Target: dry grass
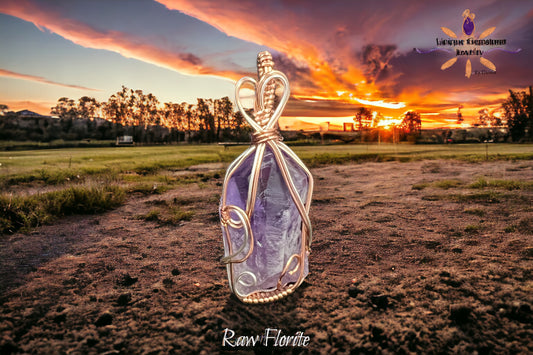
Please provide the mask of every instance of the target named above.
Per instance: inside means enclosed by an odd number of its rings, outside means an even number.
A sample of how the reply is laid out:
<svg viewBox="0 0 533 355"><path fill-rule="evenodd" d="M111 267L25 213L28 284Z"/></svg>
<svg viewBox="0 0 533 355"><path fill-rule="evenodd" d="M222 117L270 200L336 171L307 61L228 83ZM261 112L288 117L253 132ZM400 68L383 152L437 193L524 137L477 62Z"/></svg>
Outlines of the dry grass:
<svg viewBox="0 0 533 355"><path fill-rule="evenodd" d="M0 210L3 214L0 218L0 233L12 233L19 230L26 231L37 226L50 223L60 217L75 214L85 214L98 213L115 208L123 203L126 195L124 189L116 185L93 186L95 185L81 186L74 186L61 190L31 195L16 196L4 194L0 196Z"/></svg>

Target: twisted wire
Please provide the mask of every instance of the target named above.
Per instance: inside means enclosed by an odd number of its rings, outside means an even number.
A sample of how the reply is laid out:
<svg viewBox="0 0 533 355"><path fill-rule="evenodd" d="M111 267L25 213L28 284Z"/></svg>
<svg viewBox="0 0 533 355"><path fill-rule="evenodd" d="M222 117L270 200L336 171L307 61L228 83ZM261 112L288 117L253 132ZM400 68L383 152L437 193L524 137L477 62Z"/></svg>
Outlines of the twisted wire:
<svg viewBox="0 0 533 355"><path fill-rule="evenodd" d="M271 140L278 141L282 141L284 137L282 137L277 129L273 128L274 129L266 129L262 132L258 132L252 133L252 144L257 145Z"/></svg>
<svg viewBox="0 0 533 355"><path fill-rule="evenodd" d="M276 97L275 93L277 85L277 81L273 80L267 83L262 99L256 98L255 113L255 119L258 124L264 128L272 116ZM259 81L261 82L273 69L274 64L270 53L266 51L258 54L257 65ZM260 95L259 91L255 94ZM262 100L262 107L260 104Z"/></svg>

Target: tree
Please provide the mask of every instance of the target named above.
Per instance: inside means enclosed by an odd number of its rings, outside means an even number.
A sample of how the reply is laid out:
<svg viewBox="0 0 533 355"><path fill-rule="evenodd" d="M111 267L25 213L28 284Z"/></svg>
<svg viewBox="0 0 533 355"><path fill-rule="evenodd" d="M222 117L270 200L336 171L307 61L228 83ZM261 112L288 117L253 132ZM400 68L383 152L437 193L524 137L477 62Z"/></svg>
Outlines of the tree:
<svg viewBox="0 0 533 355"><path fill-rule="evenodd" d="M197 108L198 116L200 123L200 130L202 134L206 136L205 138L207 142L212 142L215 135L215 129L214 116L212 112L210 107L212 104L212 99L206 99L198 98L198 103Z"/></svg>
<svg viewBox="0 0 533 355"><path fill-rule="evenodd" d="M187 107L186 111L185 112L185 116L187 120L187 128L188 134L187 141L190 142L191 140L191 130L196 127L194 120L193 120L196 115L196 111L193 104L182 103L182 105Z"/></svg>
<svg viewBox="0 0 533 355"><path fill-rule="evenodd" d="M101 105L96 99L88 96L82 96L78 101L77 110L77 114L79 118L91 119L92 121L95 117L97 112Z"/></svg>
<svg viewBox="0 0 533 355"><path fill-rule="evenodd" d="M8 106L4 104L0 104L0 115L4 115L8 110Z"/></svg>
<svg viewBox="0 0 533 355"><path fill-rule="evenodd" d="M490 123L490 118L489 111L487 108L483 108L478 111L479 116L478 117L478 121L476 125L483 127L485 127L489 125Z"/></svg>
<svg viewBox="0 0 533 355"><path fill-rule="evenodd" d="M244 124L245 119L243 115L240 111L236 111L233 115L233 119L231 124L231 128L234 130L241 130L241 129Z"/></svg>
<svg viewBox="0 0 533 355"><path fill-rule="evenodd" d="M51 108L51 114L59 117L63 119L72 119L78 117L77 105L76 105L75 101L66 97L61 97L63 98L58 99L56 106Z"/></svg>
<svg viewBox="0 0 533 355"><path fill-rule="evenodd" d="M477 123L475 125L483 127L489 127L487 126L496 127L501 126L501 118L495 115L494 110L490 110L487 108L483 108L478 111L478 115L479 114Z"/></svg>
<svg viewBox="0 0 533 355"><path fill-rule="evenodd" d="M399 127L400 128L400 132L402 139L406 139L410 142L415 142L420 135L421 129L421 117L419 113L415 111L406 112L402 121Z"/></svg>
<svg viewBox="0 0 533 355"><path fill-rule="evenodd" d="M184 105L175 103L168 102L164 104L164 108L161 113L162 125L179 130L183 130L184 128L183 115L184 117Z"/></svg>
<svg viewBox="0 0 533 355"><path fill-rule="evenodd" d="M421 117L419 113L415 111L408 111L405 115L402 121L401 125L406 134L416 136L420 134L421 128Z"/></svg>
<svg viewBox="0 0 533 355"><path fill-rule="evenodd" d="M122 85L122 90L110 96L107 102L103 106L103 111L107 119L114 123L123 124L127 124L131 122L130 114L131 114L130 110L131 104L130 102L131 96L129 92L129 89Z"/></svg>
<svg viewBox="0 0 533 355"><path fill-rule="evenodd" d="M365 107L361 107L357 112L354 118L354 121L357 125L357 129L360 130L364 128L368 128L371 126L372 120L372 114L371 110Z"/></svg>
<svg viewBox="0 0 533 355"><path fill-rule="evenodd" d="M216 133L217 141L220 141L220 132L223 128L223 130L230 129L231 124L230 120L233 110L233 104L227 96L220 99L214 101L216 121L217 121Z"/></svg>
<svg viewBox="0 0 533 355"><path fill-rule="evenodd" d="M462 124L464 121L464 120L463 116L461 112L461 108L463 108L463 105L460 105L458 108L457 115L457 119L456 123L458 124Z"/></svg>
<svg viewBox="0 0 533 355"><path fill-rule="evenodd" d="M521 92L509 90L510 96L502 105L509 130L509 132L513 141L519 141L523 139L533 140L533 96L532 87L529 85L529 92L521 91Z"/></svg>
<svg viewBox="0 0 533 355"><path fill-rule="evenodd" d="M145 127L147 124L152 125L160 125L161 121L160 112L158 108L159 106L159 102L157 98L151 93L144 96L145 121Z"/></svg>
<svg viewBox="0 0 533 355"><path fill-rule="evenodd" d="M142 90L132 90L130 89L128 102L130 103L128 108L130 112L131 122L135 126L144 126L144 128L155 125L159 125L161 121L158 108L159 102L153 94L144 94Z"/></svg>

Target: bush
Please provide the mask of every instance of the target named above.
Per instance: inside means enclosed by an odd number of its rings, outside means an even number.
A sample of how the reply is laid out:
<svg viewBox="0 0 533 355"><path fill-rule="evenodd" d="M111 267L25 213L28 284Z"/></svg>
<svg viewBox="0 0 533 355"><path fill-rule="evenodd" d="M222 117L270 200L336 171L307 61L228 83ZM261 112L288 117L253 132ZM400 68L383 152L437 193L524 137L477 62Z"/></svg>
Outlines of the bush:
<svg viewBox="0 0 533 355"><path fill-rule="evenodd" d="M0 196L0 209L2 216L0 219L0 234L13 233L19 230L26 231L37 226L50 223L59 217L76 214L84 214L99 213L116 207L123 203L125 199L125 194L123 189L118 186L111 185L107 185L103 187L88 186L76 186L61 190L27 196L12 196L4 195Z"/></svg>

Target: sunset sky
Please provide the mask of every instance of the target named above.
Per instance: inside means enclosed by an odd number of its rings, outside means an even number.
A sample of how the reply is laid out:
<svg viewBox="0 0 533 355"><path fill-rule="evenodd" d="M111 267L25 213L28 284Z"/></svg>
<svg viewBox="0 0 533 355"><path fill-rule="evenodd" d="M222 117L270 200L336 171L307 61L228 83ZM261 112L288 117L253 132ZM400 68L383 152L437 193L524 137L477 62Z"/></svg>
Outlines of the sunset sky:
<svg viewBox="0 0 533 355"><path fill-rule="evenodd" d="M533 0L491 1L410 1L404 0L366 1L311 1L145 0L0 0L0 104L7 104L11 110L29 109L47 115L60 97L78 98L86 95L104 101L123 86L153 93L162 102L195 102L198 97L208 98L233 97L235 81L246 75L255 76L256 54L264 50L272 51L277 69L288 75L292 94L282 119L282 128L309 128L326 121L336 124L351 122L358 107L365 106L395 119L407 110L416 110L421 113L423 128L454 126L459 106L467 124L475 121L481 108L497 108L508 95L508 89L524 89L533 83ZM484 31L495 27L485 39L505 40L505 45L482 45L457 47L437 46L437 39L451 39L440 28L446 27L463 39L463 12L467 9L475 14L473 38L477 39ZM497 68L493 74L480 61L481 55L456 55L456 49L478 49L484 52L482 56ZM468 79L464 74L469 58L473 74ZM446 70L440 70L443 64L453 58L458 60Z"/></svg>

